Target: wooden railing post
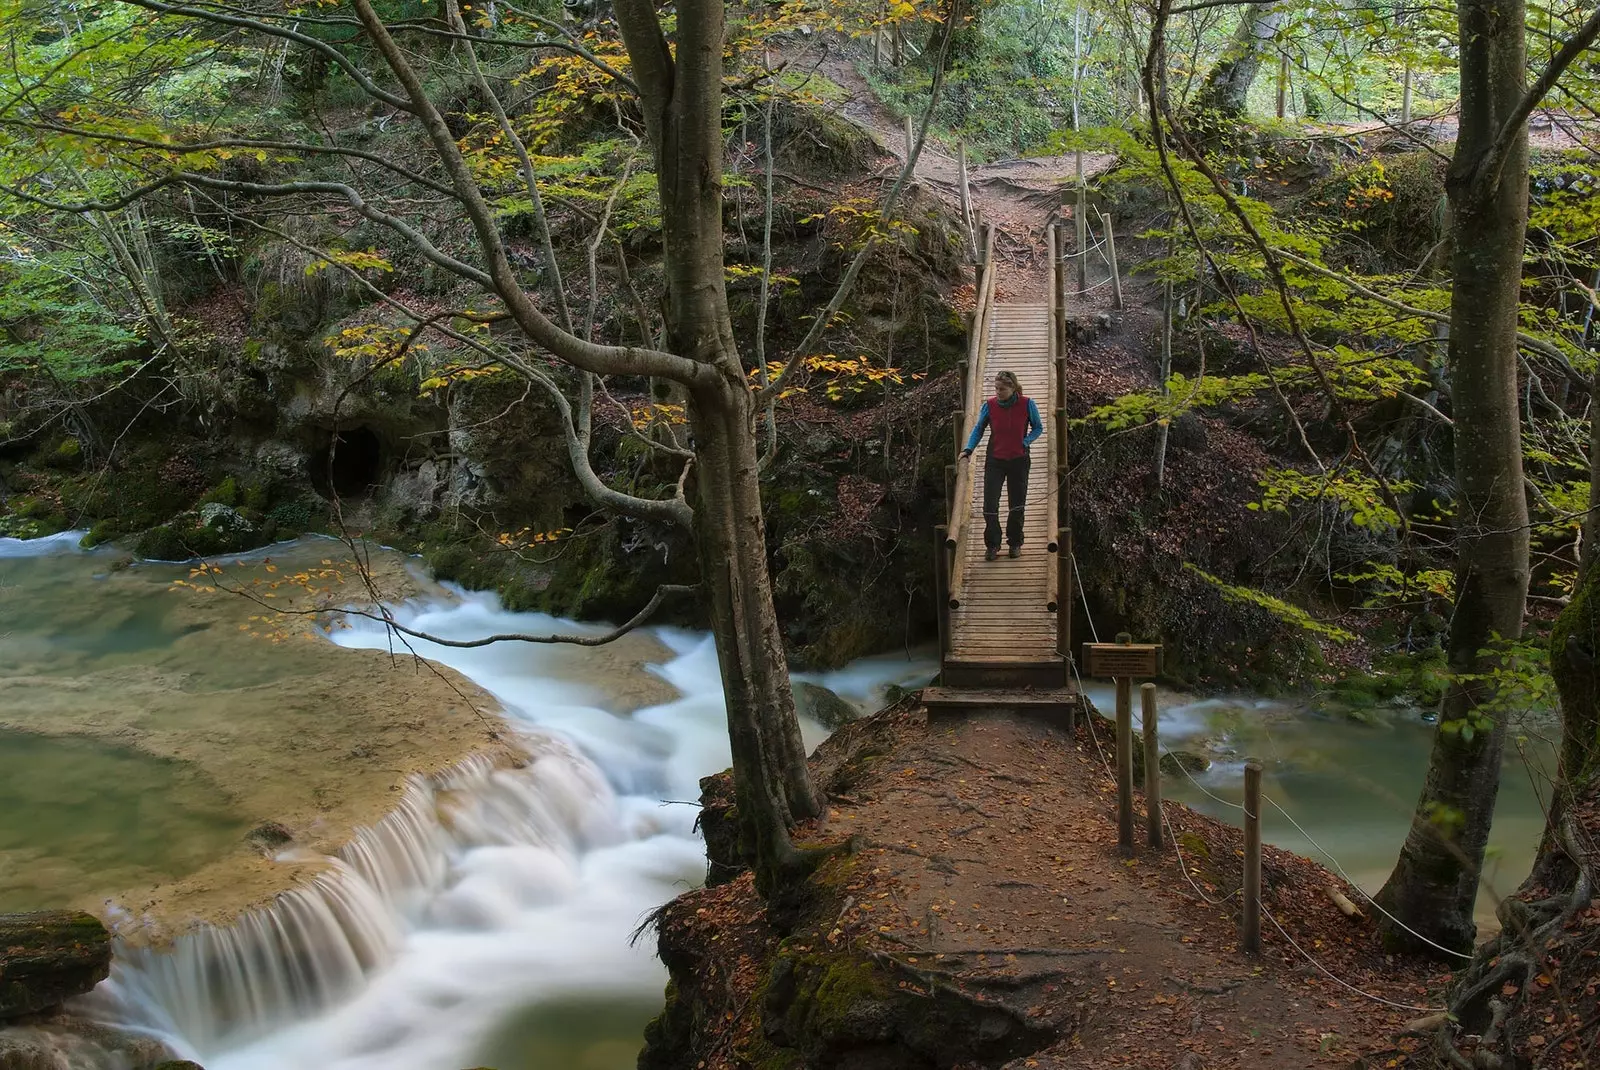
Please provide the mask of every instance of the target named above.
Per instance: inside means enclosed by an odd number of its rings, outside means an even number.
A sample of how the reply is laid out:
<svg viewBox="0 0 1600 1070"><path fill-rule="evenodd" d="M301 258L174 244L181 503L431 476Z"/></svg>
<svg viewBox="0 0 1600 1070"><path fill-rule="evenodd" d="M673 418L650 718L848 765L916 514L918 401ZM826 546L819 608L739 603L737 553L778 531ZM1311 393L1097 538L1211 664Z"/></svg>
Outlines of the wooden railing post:
<svg viewBox="0 0 1600 1070"><path fill-rule="evenodd" d="M1118 266L1112 218L1102 213L1101 217L1105 231L1105 239L1107 247L1108 265L1110 271L1114 297L1114 304L1116 309L1120 310L1124 309L1124 302L1120 277Z"/></svg>
<svg viewBox="0 0 1600 1070"><path fill-rule="evenodd" d="M1119 675L1115 678L1116 726L1116 745L1119 839L1119 850L1125 857L1134 854L1133 798L1132 793L1132 739L1131 678Z"/></svg>
<svg viewBox="0 0 1600 1070"><path fill-rule="evenodd" d="M957 465L953 463L945 465L944 472L944 491L948 509L953 511L954 507L953 497L956 478Z"/></svg>
<svg viewBox="0 0 1600 1070"><path fill-rule="evenodd" d="M1262 764L1253 759L1246 762L1244 769L1245 799L1245 841L1243 895L1241 929L1241 949L1250 954L1259 953L1261 946L1260 916L1261 912L1261 796Z"/></svg>
<svg viewBox="0 0 1600 1070"><path fill-rule="evenodd" d="M944 524L935 527L935 592L937 607L938 630L941 659L948 656L951 647L949 595L949 550L946 544L947 528Z"/></svg>
<svg viewBox="0 0 1600 1070"><path fill-rule="evenodd" d="M1057 555L1058 559L1056 599L1057 603L1057 652L1063 657L1064 687L1070 679L1070 666L1072 661L1071 628L1074 589L1072 579L1073 561L1070 529L1061 526L1057 531Z"/></svg>
<svg viewBox="0 0 1600 1070"><path fill-rule="evenodd" d="M1086 182L1084 171L1084 153L1080 148L1076 155L1076 199L1075 212L1077 255L1077 268L1076 277L1077 287L1080 298L1087 293L1088 233Z"/></svg>
<svg viewBox="0 0 1600 1070"><path fill-rule="evenodd" d="M959 548L967 530L974 485L973 463L959 459L965 438L976 421L987 350L987 338L995 278L993 250L996 232L992 226L985 230L983 264L979 275L972 333L969 343L965 396L962 409L955 418L954 451L957 470L946 542L948 548L955 551L949 576L947 604L956 609L964 575L965 557Z"/></svg>
<svg viewBox="0 0 1600 1070"><path fill-rule="evenodd" d="M959 198L968 256L975 262L980 255L971 199L966 147L964 141L957 142Z"/></svg>
<svg viewBox="0 0 1600 1070"><path fill-rule="evenodd" d="M1162 845L1162 829L1161 792L1156 687L1152 682L1141 685L1142 726L1147 820L1147 842L1150 847L1160 849Z"/></svg>

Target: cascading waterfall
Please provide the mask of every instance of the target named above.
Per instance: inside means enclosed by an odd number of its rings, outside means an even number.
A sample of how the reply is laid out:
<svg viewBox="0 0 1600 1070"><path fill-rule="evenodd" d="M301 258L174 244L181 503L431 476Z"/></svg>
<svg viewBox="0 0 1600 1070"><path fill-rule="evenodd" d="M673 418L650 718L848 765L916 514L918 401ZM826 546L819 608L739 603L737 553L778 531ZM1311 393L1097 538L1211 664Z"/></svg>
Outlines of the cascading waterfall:
<svg viewBox="0 0 1600 1070"><path fill-rule="evenodd" d="M644 641L658 659L510 645L465 650L414 643L419 653L462 673L500 701L506 737L522 754L513 767L473 758L442 774L410 781L387 817L355 835L332 859L285 852L282 861L321 866L299 886L227 925L198 925L163 947L140 939L137 917L114 918L119 935L111 978L70 1008L76 1015L151 1039L211 1070L451 1070L483 1064L506 1070L619 1070L633 1065L644 1023L659 1005L665 973L647 945L633 947L627 937L654 908L697 883L704 873L704 849L693 827L699 778L729 764L725 714L714 647L708 636L661 627ZM497 633L597 630L542 615L505 613L492 596L459 591L394 609L413 628L459 639ZM809 679L863 704L881 699L883 684L921 684L933 673L930 662L884 657ZM98 1048L98 1033L40 1025L58 1067L125 1070L129 1056ZM78 532L47 540L0 540L0 559L75 552ZM390 638L379 624L353 620L328 636L339 645L386 649ZM819 725L803 724L808 746L827 734ZM639 695L655 704L631 707Z"/></svg>
<svg viewBox="0 0 1600 1070"><path fill-rule="evenodd" d="M463 927L495 926L541 892L570 892L569 874L583 850L621 836L615 824L596 817L613 811L615 799L599 770L563 742L534 737L524 766L498 769L487 757L474 757L442 775L411 779L397 808L374 826L361 829L310 881L226 926L202 925L157 950L120 940L111 978L85 1002L84 1010L160 1036L188 1057L202 1057L256 1040L287 1024L345 1002L362 989L373 973L392 964L408 930L428 921ZM503 885L473 880L483 855L519 848L520 895L509 895Z"/></svg>

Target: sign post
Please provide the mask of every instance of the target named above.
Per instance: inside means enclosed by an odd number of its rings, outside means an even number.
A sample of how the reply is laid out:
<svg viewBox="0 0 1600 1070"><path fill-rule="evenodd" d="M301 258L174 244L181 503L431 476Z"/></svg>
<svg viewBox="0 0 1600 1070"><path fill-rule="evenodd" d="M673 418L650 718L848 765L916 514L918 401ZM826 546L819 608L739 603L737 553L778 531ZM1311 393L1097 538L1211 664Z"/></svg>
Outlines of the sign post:
<svg viewBox="0 0 1600 1070"><path fill-rule="evenodd" d="M1134 854L1131 688L1135 678L1148 678L1159 674L1161 649L1160 644L1133 644L1129 633L1120 633L1115 644L1093 643L1084 644L1085 664L1090 677L1113 677L1116 689L1116 723L1117 727L1116 770L1118 793L1119 849L1125 857Z"/></svg>

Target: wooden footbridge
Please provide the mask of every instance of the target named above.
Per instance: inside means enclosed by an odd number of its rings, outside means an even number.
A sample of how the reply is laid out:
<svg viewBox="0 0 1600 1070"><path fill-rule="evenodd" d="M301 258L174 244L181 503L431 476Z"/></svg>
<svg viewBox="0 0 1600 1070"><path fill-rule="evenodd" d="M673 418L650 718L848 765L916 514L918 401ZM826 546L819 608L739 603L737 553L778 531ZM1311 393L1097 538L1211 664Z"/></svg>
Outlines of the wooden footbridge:
<svg viewBox="0 0 1600 1070"><path fill-rule="evenodd" d="M952 504L948 523L936 529L935 567L942 669L938 686L923 691L930 713L976 707L1041 707L1050 712L1073 709L1078 701L1071 685L1071 608L1074 595L1067 489L1067 432L1064 403L1065 363L1064 278L1058 228L1048 228L1050 274L1048 302L1039 305L996 302L996 278L1003 269L994 256L994 229L984 232L968 355L962 366L962 404L954 425L956 460L946 471L947 500ZM1036 400L1046 432L1032 447L1021 557L984 561L984 446L967 461L959 456L997 371L1014 371L1025 394Z"/></svg>

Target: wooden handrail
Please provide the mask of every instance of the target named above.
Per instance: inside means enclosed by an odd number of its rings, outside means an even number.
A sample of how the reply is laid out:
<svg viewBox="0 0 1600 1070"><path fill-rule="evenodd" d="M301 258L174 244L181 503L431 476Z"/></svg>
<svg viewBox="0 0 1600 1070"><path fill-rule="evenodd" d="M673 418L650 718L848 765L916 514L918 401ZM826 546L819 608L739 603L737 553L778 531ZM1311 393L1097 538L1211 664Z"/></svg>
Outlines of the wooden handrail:
<svg viewBox="0 0 1600 1070"><path fill-rule="evenodd" d="M984 269L978 291L974 317L973 335L969 347L969 385L961 423L963 437L969 434L977 418L988 348L988 331L996 273L994 257L995 228L990 224L985 231ZM964 575L966 555L962 544L970 529L967 520L970 513L974 466L970 458L959 466L952 500L946 546L955 551L950 577L948 602L951 609L958 608Z"/></svg>
<svg viewBox="0 0 1600 1070"><path fill-rule="evenodd" d="M1059 610L1056 597L1059 541L1054 537L1058 526L1058 473L1055 463L1055 439L1059 431L1056 418L1060 401L1056 371L1059 354L1059 341L1055 328L1057 309L1057 287L1056 283L1058 228L1053 224L1046 231L1050 267L1049 274L1050 299L1048 303L1049 331L1048 347L1047 430L1045 461L1048 466L1046 503L1047 531L1051 533L1047 548L1045 595L1047 610L1053 613Z"/></svg>
<svg viewBox="0 0 1600 1070"><path fill-rule="evenodd" d="M984 360L986 355L991 299L994 283L994 227L986 227L983 268L977 286L972 332L969 342L967 373L958 436L963 441L969 435L982 402L982 385L985 380ZM971 463L959 465L954 496L950 502L948 546L956 548L967 515L970 511Z"/></svg>

